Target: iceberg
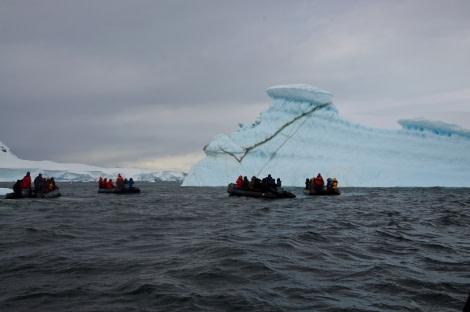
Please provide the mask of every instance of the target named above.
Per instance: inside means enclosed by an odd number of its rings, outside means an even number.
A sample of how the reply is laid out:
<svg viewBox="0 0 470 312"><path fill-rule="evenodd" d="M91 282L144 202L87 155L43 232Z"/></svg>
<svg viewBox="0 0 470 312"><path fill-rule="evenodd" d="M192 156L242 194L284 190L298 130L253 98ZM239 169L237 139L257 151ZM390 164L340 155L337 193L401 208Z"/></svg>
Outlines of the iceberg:
<svg viewBox="0 0 470 312"><path fill-rule="evenodd" d="M256 121L251 125L240 124L239 129L230 135L218 134L203 149L206 156L191 167L182 184L184 186L225 186L234 181L240 174L249 178L256 176L262 178L270 174L275 178L280 177L284 186L304 186L306 178L311 178L321 173L324 178L335 177L339 180L339 186L368 187L442 186L447 187L470 187L470 131L456 125L421 119L406 119L398 121L402 129L381 129L364 126L341 117L337 108L333 103L331 93L309 85L297 84L270 87L266 91L273 101L266 111L262 112Z"/></svg>

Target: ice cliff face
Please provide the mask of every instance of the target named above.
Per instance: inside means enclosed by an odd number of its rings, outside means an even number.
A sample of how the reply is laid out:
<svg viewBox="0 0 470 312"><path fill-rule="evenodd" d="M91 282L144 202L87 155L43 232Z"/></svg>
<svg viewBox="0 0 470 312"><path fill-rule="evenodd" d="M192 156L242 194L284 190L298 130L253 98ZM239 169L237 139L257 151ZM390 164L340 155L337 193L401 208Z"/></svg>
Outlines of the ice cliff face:
<svg viewBox="0 0 470 312"><path fill-rule="evenodd" d="M325 177L336 177L340 182L339 186L362 186L366 187L383 186L470 186L470 131L454 125L424 120L399 120L403 128L399 130L389 130L375 129L350 122L340 117L338 111L331 101L332 93L306 85L288 85L269 88L266 93L274 99L269 108L259 116L258 120L252 125L241 125L239 130L229 136L222 134L216 135L210 143L204 147L206 157L192 167L183 182L183 186L222 186L235 181L238 175L264 177L270 174L274 177L280 177L284 186L303 186L306 178L314 176L320 173Z"/></svg>

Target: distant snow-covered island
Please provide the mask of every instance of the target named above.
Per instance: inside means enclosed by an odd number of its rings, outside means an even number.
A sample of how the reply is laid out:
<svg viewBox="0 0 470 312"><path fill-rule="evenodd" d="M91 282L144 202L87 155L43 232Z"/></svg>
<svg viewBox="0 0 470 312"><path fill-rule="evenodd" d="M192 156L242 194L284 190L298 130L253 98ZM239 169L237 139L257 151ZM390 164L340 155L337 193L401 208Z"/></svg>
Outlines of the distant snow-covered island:
<svg viewBox="0 0 470 312"><path fill-rule="evenodd" d="M176 171L154 171L145 169L129 168L104 168L82 164L64 163L60 163L49 161L33 161L21 159L14 155L8 147L0 141L0 182L10 182L23 178L28 170L33 178L41 172L45 177L53 177L57 182L72 181L83 182L98 181L99 177L110 177L114 178L119 173L128 178L132 177L134 181L156 182L157 181L173 181L182 182L187 173Z"/></svg>

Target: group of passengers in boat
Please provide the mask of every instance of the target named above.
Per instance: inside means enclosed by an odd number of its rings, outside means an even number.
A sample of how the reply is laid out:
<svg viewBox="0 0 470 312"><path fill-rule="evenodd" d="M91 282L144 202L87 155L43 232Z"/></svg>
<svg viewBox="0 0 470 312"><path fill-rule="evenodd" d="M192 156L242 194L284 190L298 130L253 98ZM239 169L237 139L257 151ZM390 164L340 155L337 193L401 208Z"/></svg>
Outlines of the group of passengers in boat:
<svg viewBox="0 0 470 312"><path fill-rule="evenodd" d="M116 188L122 191L125 187L126 188L132 189L134 187L134 183L133 178L127 179L128 178L123 178L121 174L118 174L117 178L116 179L116 187L114 184L112 179L109 179L100 177L98 182L99 188L104 189L112 189Z"/></svg>
<svg viewBox="0 0 470 312"><path fill-rule="evenodd" d="M305 189L308 190L314 190L317 192L323 192L325 189L325 185L324 180L320 173L318 173L317 177L307 178L306 177L305 185ZM336 178L327 178L326 191L333 191L337 189L338 187L338 182Z"/></svg>
<svg viewBox="0 0 470 312"><path fill-rule="evenodd" d="M23 192L27 193L29 197L30 196L44 195L60 188L57 186L53 177L49 178L44 178L40 172L34 180L34 190L32 187L32 182L30 172L28 171L25 176L21 180L17 180L17 181L13 186L14 195L18 198L23 196Z"/></svg>
<svg viewBox="0 0 470 312"><path fill-rule="evenodd" d="M277 188L281 188L281 182L280 177L276 179L272 178L271 174L268 174L268 176L262 179L257 178L256 176L252 176L251 181L248 180L247 176L242 177L241 175L237 178L236 185L237 189L249 191L260 192L275 192Z"/></svg>

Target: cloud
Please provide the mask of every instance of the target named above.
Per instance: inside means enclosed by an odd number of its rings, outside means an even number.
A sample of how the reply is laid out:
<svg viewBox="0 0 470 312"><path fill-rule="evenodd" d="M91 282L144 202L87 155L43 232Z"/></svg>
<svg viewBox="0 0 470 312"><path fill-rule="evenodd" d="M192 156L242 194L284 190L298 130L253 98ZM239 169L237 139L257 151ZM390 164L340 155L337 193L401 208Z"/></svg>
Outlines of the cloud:
<svg viewBox="0 0 470 312"><path fill-rule="evenodd" d="M133 163L133 159L144 159L148 165L152 159L199 153L215 134L234 132L239 122L250 123L271 103L264 90L274 84L307 83L332 92L340 113L369 124L394 125L396 115L441 113L445 121L460 122L468 109L469 94L463 91L458 98L452 93L469 88L470 22L466 16L470 5L467 1L373 1L298 1L294 4L287 1L139 1L134 3L116 0L70 2L48 0L26 4L18 0L0 3L0 65L3 69L0 73L0 138L19 156L26 159L82 162L99 165ZM454 101L461 104L444 112L441 108Z"/></svg>
<svg viewBox="0 0 470 312"><path fill-rule="evenodd" d="M146 159L140 159L134 160L127 162L122 163L122 166L127 167L133 167L146 169L167 170L175 170L184 172L188 172L191 166L203 158L205 155L201 150L200 152L188 153L180 155L170 155L162 157L154 157Z"/></svg>

